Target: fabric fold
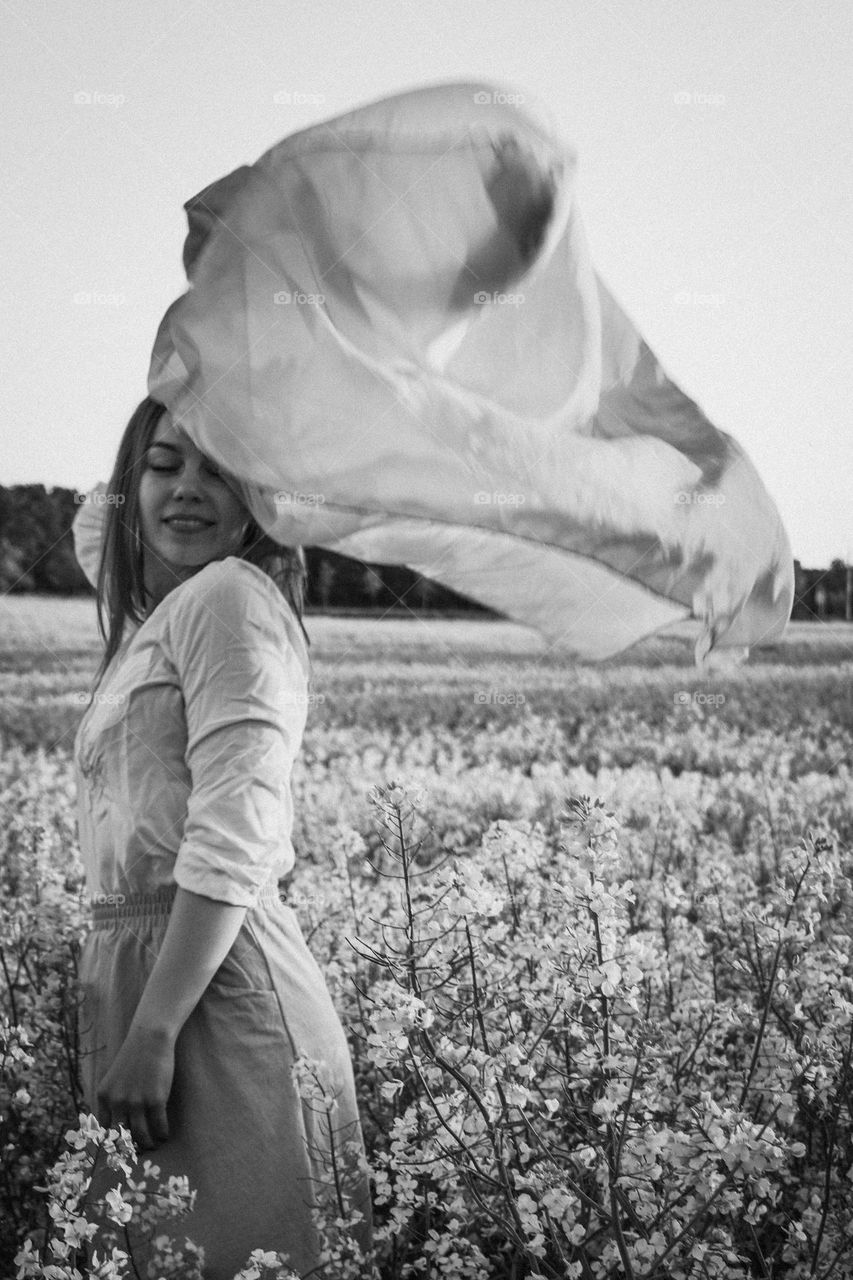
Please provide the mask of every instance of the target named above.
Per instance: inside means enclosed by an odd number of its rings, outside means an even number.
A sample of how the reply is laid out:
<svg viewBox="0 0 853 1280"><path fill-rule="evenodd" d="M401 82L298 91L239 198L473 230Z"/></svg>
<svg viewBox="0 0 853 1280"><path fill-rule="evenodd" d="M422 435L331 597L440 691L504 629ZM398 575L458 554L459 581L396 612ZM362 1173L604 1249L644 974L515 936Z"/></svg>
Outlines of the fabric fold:
<svg viewBox="0 0 853 1280"><path fill-rule="evenodd" d="M700 665L712 649L742 650L781 635L793 600L793 561L779 513L741 445L714 425L670 378L593 268L575 197L575 152L513 95L486 84L449 84L398 94L298 132L190 199L184 261L190 287L167 310L154 343L148 386L197 445L236 478L245 501L263 528L282 543L316 546L377 563L400 563L538 630L557 651L602 659L678 619L694 616L705 624L694 653Z"/></svg>

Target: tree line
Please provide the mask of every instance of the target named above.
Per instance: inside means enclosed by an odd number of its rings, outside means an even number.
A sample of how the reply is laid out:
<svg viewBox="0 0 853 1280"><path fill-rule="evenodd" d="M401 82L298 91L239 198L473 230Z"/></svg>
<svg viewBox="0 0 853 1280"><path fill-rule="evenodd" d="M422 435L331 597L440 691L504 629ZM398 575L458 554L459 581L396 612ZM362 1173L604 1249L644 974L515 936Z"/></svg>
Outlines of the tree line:
<svg viewBox="0 0 853 1280"><path fill-rule="evenodd" d="M73 489L32 484L0 487L0 593L93 594L93 590L74 556L71 526L83 496ZM316 547L306 547L306 607L319 608L461 612L494 616L493 611L403 566L374 565Z"/></svg>
<svg viewBox="0 0 853 1280"><path fill-rule="evenodd" d="M83 495L72 489L31 484L0 487L0 593L32 592L61 595L92 594L92 589L74 556L71 526ZM375 565L314 547L305 548L307 566L306 601L307 608L456 612L494 616L493 611L403 566ZM806 569L795 559L795 598L791 616L794 620L853 619L853 567L835 558L828 569Z"/></svg>

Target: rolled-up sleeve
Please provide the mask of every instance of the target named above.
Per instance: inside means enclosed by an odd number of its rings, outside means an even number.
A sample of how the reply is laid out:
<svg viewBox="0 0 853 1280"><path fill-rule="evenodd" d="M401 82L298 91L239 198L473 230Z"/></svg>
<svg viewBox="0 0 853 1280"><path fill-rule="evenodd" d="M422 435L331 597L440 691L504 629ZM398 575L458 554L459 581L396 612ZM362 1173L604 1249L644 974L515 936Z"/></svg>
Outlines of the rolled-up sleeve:
<svg viewBox="0 0 853 1280"><path fill-rule="evenodd" d="M283 875L293 864L291 772L305 726L308 699L307 660L297 651L296 618L276 585L258 568L232 557L207 566L181 587L168 621L167 644L183 696L187 733L186 762L192 779L186 821L173 872L177 885L199 894L236 905L254 906L258 890L276 874Z"/></svg>

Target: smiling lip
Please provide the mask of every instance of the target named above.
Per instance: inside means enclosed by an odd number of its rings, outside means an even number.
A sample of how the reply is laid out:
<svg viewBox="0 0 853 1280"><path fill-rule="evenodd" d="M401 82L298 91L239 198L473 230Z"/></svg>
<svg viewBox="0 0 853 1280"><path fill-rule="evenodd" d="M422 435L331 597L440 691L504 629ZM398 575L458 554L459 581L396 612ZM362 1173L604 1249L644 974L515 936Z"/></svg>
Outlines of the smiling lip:
<svg viewBox="0 0 853 1280"><path fill-rule="evenodd" d="M179 516L164 518L164 522L170 527L178 531L192 532L199 531L212 527L213 522L199 517Z"/></svg>

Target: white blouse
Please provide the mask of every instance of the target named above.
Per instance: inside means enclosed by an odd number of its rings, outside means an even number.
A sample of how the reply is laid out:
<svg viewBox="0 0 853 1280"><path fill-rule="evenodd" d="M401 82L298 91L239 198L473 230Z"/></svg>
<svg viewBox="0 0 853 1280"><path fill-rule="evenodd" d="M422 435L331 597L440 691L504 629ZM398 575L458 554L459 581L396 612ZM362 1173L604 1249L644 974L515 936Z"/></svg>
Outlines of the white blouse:
<svg viewBox="0 0 853 1280"><path fill-rule="evenodd" d="M175 589L126 637L80 722L74 744L79 837L89 893L94 897L152 892L173 883L202 895L236 905L253 906L259 889L293 868L291 772L306 723L310 661L295 614L277 586L261 569L234 556L210 563Z"/></svg>

